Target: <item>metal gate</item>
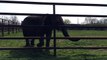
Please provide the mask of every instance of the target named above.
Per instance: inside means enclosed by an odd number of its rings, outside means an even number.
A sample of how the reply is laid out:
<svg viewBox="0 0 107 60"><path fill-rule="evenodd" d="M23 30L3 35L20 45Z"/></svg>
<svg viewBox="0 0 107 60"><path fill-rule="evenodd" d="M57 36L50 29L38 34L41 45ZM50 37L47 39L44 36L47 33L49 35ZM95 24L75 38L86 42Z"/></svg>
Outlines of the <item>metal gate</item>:
<svg viewBox="0 0 107 60"><path fill-rule="evenodd" d="M94 6L103 7L107 7L107 5L105 4L87 4L83 3L85 4L81 3L56 3L42 2L34 2L20 1L0 1L0 3L9 3L13 4L11 3L20 4L33 4L48 5L52 5L53 7L53 14L49 14L52 15L63 16L67 16L82 17L107 17L107 15L85 15L81 14L83 15L79 14L56 14L56 7L57 5L70 6ZM103 40L107 39L107 37L105 36L89 36L91 37L87 36L80 36L66 37L56 37L56 31L54 28L54 37L51 37L51 39L54 39L54 46L53 47L45 48L46 47L40 48L35 48L37 47L33 48L10 48L12 47L4 48L0 48L0 50L18 50L23 49L21 50L32 49L53 49L54 51L54 56L56 56L56 50L59 49L107 49L107 47L59 47L55 46L58 45L56 43L56 39L66 39L71 38L76 39L74 38L83 39L105 39ZM1 15L43 15L41 16L45 15L47 14L41 14L27 13L12 13L0 12ZM41 37L0 37L0 39L4 39L2 40L9 39L18 39L33 38L38 39ZM18 25L11 26L11 25L6 26L5 24L4 26L0 26L1 27L22 27ZM64 27L68 27L73 28L70 26L62 26ZM107 27L100 27L103 28L107 28ZM46 39L46 37L43 38ZM97 28L96 26L95 28Z"/></svg>

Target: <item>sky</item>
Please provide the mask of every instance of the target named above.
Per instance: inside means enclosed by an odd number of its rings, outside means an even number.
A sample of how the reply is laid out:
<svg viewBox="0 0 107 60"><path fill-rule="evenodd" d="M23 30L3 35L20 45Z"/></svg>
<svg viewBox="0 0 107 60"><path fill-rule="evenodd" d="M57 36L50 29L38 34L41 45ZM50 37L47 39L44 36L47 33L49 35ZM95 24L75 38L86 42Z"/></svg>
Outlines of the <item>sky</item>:
<svg viewBox="0 0 107 60"><path fill-rule="evenodd" d="M7 4L3 3L0 3L0 12L10 12L25 13L41 13L48 14L52 14L53 10L52 11L52 6L50 5L34 5L20 4L11 4L7 3L9 4L5 3ZM107 10L107 7L97 7L93 6L95 7L89 6L67 6L57 5L56 8L56 14L86 14L101 15L99 14L103 15L107 15L107 11L106 13ZM39 2L53 2L68 3L84 3L99 4L107 4L107 0L31 0L30 1ZM63 19L68 19L72 22L71 23L77 24L75 23L82 23L84 21L84 17L63 17ZM21 21L27 16L18 16L18 20ZM28 1L30 0L8 0L9 1Z"/></svg>

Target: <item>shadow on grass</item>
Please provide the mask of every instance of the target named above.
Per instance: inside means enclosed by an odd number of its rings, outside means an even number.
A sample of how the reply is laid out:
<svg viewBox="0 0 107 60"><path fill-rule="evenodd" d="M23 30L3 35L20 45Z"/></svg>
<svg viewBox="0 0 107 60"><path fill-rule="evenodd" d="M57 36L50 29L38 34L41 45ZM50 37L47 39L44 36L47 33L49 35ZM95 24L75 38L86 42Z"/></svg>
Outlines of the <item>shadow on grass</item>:
<svg viewBox="0 0 107 60"><path fill-rule="evenodd" d="M42 57L45 56L43 57L52 56L49 51L41 50L38 49L38 50L33 49L35 50L30 49L32 50L28 49L30 50L14 50L10 51L11 58L12 57L16 57L20 58L27 57Z"/></svg>
<svg viewBox="0 0 107 60"><path fill-rule="evenodd" d="M74 54L76 53L69 55L63 55L63 56L58 54L55 58L55 56L53 56L53 52L52 51L40 50L11 50L9 54L9 56L4 58L5 57L1 58L0 59L1 60L107 60L107 55L97 55L99 54L95 55L97 54L91 54L85 53L81 54L83 53L78 54ZM60 53L59 51L58 53Z"/></svg>
<svg viewBox="0 0 107 60"><path fill-rule="evenodd" d="M14 60L15 59L25 60L23 59L27 60L70 60L70 57L69 56L65 57L57 57L53 56L52 51L50 54L50 51L42 50L14 50L10 51L10 57L8 59Z"/></svg>

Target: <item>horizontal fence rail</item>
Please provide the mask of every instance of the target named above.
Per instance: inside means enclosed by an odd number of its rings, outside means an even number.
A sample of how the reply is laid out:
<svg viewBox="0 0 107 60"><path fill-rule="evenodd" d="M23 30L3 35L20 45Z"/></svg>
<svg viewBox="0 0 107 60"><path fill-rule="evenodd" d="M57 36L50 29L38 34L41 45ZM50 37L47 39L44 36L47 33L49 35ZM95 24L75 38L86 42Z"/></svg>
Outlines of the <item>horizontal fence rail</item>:
<svg viewBox="0 0 107 60"><path fill-rule="evenodd" d="M24 4L35 4L48 5L69 5L82 6L102 6L105 7L103 6L107 7L107 4L94 4L82 3L58 3L46 2L36 2L24 1L0 1L2 3L11 3Z"/></svg>
<svg viewBox="0 0 107 60"><path fill-rule="evenodd" d="M107 28L107 26L92 26L80 25L81 26L73 25L68 26L70 25L61 25L55 26L51 26L45 25L47 26L34 25L27 25L23 26L19 25L0 25L1 28L2 26L5 27L21 27L19 28L23 27L32 28L32 27L36 28L40 27L38 28L47 28L52 27L50 28L54 27L52 28L58 28L56 27L61 28Z"/></svg>
<svg viewBox="0 0 107 60"><path fill-rule="evenodd" d="M85 15L81 14L83 15L79 14L55 14L57 16L67 16L71 17L69 16L76 17L107 17L107 15ZM36 15L43 16L47 15L47 14L43 14L33 13L14 13L4 12L0 12L1 15L33 15L31 16ZM54 15L52 14L48 14L49 15Z"/></svg>
<svg viewBox="0 0 107 60"><path fill-rule="evenodd" d="M18 48L14 47L1 47L0 50L24 50L37 49L88 49L92 50L97 49L107 49L107 47L44 47L40 48L34 47L36 48L32 47L24 47L26 48L22 47L16 47Z"/></svg>
<svg viewBox="0 0 107 60"><path fill-rule="evenodd" d="M72 36L70 37L56 37L56 39L107 39L107 36ZM36 39L40 39L40 37L11 37L7 36L9 37L0 37L0 39L34 39L32 38ZM47 38L45 37L41 37L45 39ZM54 39L54 37L51 37L51 39Z"/></svg>
<svg viewBox="0 0 107 60"><path fill-rule="evenodd" d="M0 1L0 3L13 3L17 4L15 3L20 4L34 4L47 5L54 5L52 6L56 5L54 6L59 5L64 5L77 6L96 6L103 7L107 7L107 4L92 4L78 3L59 3L45 2L34 2L20 1ZM54 15L66 16L70 16L83 17L107 17L107 15L87 15L81 14L83 15L79 14L56 14ZM32 13L12 13L6 12L8 13L4 12L0 12L0 14L5 15L48 15L46 14L40 14L34 13L36 14ZM49 14L52 15L54 14Z"/></svg>

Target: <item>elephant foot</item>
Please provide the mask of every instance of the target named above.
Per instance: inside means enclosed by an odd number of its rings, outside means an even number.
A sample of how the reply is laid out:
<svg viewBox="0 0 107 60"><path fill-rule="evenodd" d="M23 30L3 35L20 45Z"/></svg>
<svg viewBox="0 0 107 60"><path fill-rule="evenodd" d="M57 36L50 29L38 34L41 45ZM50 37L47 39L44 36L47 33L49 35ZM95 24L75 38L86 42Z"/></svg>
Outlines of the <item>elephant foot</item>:
<svg viewBox="0 0 107 60"><path fill-rule="evenodd" d="M29 45L32 47L34 47L34 44Z"/></svg>
<svg viewBox="0 0 107 60"><path fill-rule="evenodd" d="M34 45L30 45L30 47L34 47Z"/></svg>
<svg viewBox="0 0 107 60"><path fill-rule="evenodd" d="M38 42L37 47L41 47L45 44L43 43L39 43Z"/></svg>
<svg viewBox="0 0 107 60"><path fill-rule="evenodd" d="M68 40L76 42L80 40L81 39L70 39Z"/></svg>

